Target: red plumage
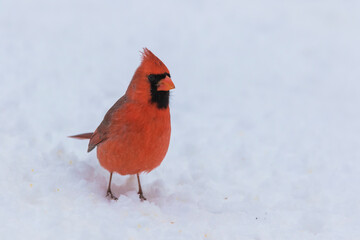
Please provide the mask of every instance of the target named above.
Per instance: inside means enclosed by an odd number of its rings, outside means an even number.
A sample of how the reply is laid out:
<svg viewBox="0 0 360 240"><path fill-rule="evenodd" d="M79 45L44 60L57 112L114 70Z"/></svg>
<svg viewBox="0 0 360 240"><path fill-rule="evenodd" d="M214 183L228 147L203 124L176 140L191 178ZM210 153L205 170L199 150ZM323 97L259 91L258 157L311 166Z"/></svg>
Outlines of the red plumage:
<svg viewBox="0 0 360 240"><path fill-rule="evenodd" d="M142 57L142 61L135 73L124 96L119 99L109 110L106 114L103 120L94 133L79 134L71 137L82 139L90 139L88 152L97 147L97 156L101 165L111 173L108 192L113 198L110 188L112 172L116 172L122 175L134 174L138 174L142 172L149 172L161 164L167 152L169 144L171 131L170 116L169 106L164 106L168 101L169 96L168 91L175 87L171 80L169 71L162 61L155 56L152 52L145 48ZM139 193L141 199L145 199L142 194L140 182L139 180Z"/></svg>

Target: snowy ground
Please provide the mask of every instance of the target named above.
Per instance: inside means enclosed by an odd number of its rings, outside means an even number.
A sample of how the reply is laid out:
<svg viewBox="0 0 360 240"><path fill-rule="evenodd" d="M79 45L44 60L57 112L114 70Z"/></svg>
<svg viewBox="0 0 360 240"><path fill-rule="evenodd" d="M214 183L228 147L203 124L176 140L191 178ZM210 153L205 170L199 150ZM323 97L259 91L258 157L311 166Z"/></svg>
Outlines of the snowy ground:
<svg viewBox="0 0 360 240"><path fill-rule="evenodd" d="M359 1L180 1L69 1L8 1L0 2L0 239L263 239L359 239L360 199L359 185L360 179L360 28ZM107 110L124 92L139 62L141 47L148 47L163 60L170 70L176 88L172 95L171 106L173 131L170 149L162 165L148 175L142 175L142 184L148 201L140 202L136 193L136 181L134 177L116 175L113 180L113 190L121 198L116 202L104 198L109 173L98 165L95 153L86 154L87 142L70 139L65 136L95 130Z"/></svg>

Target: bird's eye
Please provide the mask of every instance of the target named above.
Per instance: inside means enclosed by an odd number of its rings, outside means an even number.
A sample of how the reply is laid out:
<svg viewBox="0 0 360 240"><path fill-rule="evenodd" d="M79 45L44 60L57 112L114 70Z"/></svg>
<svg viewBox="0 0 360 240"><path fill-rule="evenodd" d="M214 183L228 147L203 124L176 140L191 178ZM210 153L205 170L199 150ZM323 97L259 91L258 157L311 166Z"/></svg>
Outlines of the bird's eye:
<svg viewBox="0 0 360 240"><path fill-rule="evenodd" d="M155 76L151 74L151 75L148 76L149 81L151 82L155 81Z"/></svg>

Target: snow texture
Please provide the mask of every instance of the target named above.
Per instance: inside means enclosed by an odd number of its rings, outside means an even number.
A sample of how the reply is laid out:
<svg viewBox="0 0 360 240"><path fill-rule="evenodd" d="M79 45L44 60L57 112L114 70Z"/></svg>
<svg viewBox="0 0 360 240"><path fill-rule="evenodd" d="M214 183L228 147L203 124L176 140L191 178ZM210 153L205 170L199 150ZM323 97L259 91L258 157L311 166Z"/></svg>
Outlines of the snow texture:
<svg viewBox="0 0 360 240"><path fill-rule="evenodd" d="M360 80L360 2L339 0L297 1L110 1L88 1L2 0L0 7L0 239L252 239L256 240L285 239L359 239L360 199L359 185L360 179ZM146 46L168 65L176 88L171 95L172 135L169 151L162 165L151 173L141 175L146 202L138 201L136 177L115 175L113 179L113 189L119 201L111 201L105 197L109 173L99 166L95 152L86 153L87 142L66 138L70 135L95 130L106 112L124 92L140 60L140 50Z"/></svg>

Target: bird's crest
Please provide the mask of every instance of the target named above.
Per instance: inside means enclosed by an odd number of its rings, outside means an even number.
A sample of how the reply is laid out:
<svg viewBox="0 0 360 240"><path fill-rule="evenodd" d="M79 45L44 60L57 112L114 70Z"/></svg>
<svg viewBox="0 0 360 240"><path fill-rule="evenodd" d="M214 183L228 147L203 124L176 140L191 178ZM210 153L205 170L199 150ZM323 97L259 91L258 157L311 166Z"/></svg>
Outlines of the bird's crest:
<svg viewBox="0 0 360 240"><path fill-rule="evenodd" d="M169 73L169 71L163 62L157 57L149 50L146 48L144 48L142 54L142 59L141 66L147 73L156 74Z"/></svg>

